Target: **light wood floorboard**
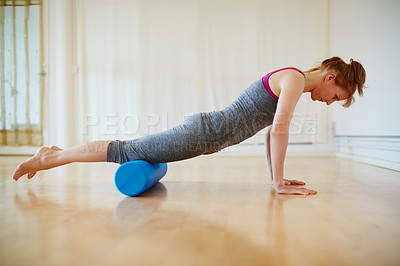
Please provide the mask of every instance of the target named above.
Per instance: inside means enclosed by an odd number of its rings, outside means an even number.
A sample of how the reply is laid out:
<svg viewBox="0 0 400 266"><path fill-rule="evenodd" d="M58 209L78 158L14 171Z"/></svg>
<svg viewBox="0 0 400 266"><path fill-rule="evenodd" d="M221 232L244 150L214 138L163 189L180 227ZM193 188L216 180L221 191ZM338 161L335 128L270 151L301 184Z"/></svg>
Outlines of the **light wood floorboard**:
<svg viewBox="0 0 400 266"><path fill-rule="evenodd" d="M343 159L327 157L289 157L286 161L285 174L287 178L295 178L307 182L307 187L319 191L315 196L277 195L268 180L264 157L232 157L208 155L168 164L168 173L155 187L138 197L128 198L119 193L113 184L113 175L118 165L105 163L73 164L38 173L32 181L24 178L17 182L11 179L12 170L26 157L0 156L0 265L214 265L400 265L400 172L393 171Z"/></svg>

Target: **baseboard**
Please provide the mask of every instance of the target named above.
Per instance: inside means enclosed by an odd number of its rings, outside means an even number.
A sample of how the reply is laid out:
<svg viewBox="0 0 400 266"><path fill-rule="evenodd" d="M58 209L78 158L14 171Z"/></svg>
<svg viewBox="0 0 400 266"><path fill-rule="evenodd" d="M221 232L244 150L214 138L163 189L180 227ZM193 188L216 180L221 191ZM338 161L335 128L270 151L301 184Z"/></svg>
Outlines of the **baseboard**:
<svg viewBox="0 0 400 266"><path fill-rule="evenodd" d="M41 147L31 146L0 146L0 155L34 155L40 148Z"/></svg>
<svg viewBox="0 0 400 266"><path fill-rule="evenodd" d="M394 170L400 171L400 136L335 136L335 145L336 155L339 157L345 158L378 166Z"/></svg>
<svg viewBox="0 0 400 266"><path fill-rule="evenodd" d="M291 156L314 156L335 157L334 147L330 144L318 143L311 144L313 143L293 144L289 143L286 155L290 157ZM212 154L218 156L265 156L265 145L259 144L238 144L240 145L231 146L224 149L219 152Z"/></svg>

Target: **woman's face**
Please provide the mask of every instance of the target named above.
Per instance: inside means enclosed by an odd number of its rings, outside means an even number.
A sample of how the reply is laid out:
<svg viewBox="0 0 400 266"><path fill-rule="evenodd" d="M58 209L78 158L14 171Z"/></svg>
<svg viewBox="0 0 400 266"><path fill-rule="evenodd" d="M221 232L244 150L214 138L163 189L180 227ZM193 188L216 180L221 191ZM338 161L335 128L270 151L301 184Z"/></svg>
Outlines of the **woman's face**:
<svg viewBox="0 0 400 266"><path fill-rule="evenodd" d="M343 88L335 84L336 74L334 73L328 73L322 80L311 92L311 97L313 101L319 101L324 102L328 105L336 101L341 101L346 99L349 97L349 93Z"/></svg>

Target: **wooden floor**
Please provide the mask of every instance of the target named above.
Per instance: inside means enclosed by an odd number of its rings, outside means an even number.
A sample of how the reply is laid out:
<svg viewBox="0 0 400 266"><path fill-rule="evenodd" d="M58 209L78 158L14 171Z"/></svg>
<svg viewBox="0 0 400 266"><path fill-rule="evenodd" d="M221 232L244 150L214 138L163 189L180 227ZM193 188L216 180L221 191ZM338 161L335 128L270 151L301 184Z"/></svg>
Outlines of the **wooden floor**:
<svg viewBox="0 0 400 266"><path fill-rule="evenodd" d="M0 157L0 265L223 265L400 265L400 173L385 169L337 158L289 157L286 161L286 178L297 178L306 182L308 188L318 190L317 196L299 196L277 195L267 179L264 157L232 157L208 155L180 162L168 163L168 174L152 189L139 197L128 198L119 193L113 184L113 175L118 165L105 163L83 164L74 164L39 173L33 180L22 179L16 182L11 179L12 170L26 157Z"/></svg>

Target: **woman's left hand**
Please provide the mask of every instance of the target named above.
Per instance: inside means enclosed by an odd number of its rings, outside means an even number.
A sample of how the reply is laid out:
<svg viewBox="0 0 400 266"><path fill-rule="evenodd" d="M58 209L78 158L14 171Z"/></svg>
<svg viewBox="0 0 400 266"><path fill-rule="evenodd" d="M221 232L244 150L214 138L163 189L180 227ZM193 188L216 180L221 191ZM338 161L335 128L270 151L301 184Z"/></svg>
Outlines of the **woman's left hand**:
<svg viewBox="0 0 400 266"><path fill-rule="evenodd" d="M300 181L296 180L291 180L283 179L283 184L287 186L292 185L298 186L302 186L305 185L305 182Z"/></svg>

